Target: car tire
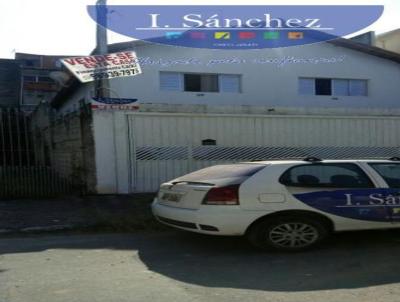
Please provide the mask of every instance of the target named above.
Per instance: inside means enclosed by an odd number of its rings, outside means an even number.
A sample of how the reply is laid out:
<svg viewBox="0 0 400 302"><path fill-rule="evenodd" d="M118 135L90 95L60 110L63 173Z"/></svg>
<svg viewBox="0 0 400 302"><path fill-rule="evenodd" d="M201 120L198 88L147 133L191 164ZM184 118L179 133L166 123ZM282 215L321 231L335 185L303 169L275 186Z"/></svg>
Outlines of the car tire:
<svg viewBox="0 0 400 302"><path fill-rule="evenodd" d="M277 216L275 217L267 218L262 220L251 227L246 234L247 238L253 246L263 249L284 251L291 252L302 251L314 247L330 234L329 226L320 219L314 217L300 216Z"/></svg>

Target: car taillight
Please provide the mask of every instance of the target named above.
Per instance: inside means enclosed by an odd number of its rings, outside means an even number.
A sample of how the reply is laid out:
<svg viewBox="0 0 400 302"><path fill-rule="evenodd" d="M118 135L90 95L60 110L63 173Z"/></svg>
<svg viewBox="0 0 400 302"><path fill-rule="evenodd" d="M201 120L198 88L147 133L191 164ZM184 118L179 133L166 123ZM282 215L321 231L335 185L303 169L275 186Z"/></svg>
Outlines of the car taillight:
<svg viewBox="0 0 400 302"><path fill-rule="evenodd" d="M203 201L203 204L210 205L238 205L239 203L239 193L238 195L239 187L241 185L231 185L223 187L218 187L210 189L206 195Z"/></svg>

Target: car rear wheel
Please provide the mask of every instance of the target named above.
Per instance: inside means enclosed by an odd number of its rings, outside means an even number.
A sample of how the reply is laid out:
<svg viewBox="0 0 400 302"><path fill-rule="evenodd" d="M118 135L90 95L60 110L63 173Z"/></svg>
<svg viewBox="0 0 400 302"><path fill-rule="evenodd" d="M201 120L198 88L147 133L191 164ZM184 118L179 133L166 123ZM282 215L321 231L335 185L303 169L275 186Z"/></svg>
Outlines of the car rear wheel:
<svg viewBox="0 0 400 302"><path fill-rule="evenodd" d="M315 218L290 216L282 216L280 217L275 217L263 220L251 227L247 234L247 237L254 246L266 249L272 249L284 251L298 251L307 249L312 247L326 238L329 233L329 229L327 225Z"/></svg>

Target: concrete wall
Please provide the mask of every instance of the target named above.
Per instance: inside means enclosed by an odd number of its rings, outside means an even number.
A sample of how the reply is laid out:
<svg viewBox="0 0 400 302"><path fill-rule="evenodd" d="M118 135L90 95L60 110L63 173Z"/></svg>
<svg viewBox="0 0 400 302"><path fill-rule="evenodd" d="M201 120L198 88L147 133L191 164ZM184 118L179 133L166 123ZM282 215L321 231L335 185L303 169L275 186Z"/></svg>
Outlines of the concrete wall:
<svg viewBox="0 0 400 302"><path fill-rule="evenodd" d="M80 110L66 114L57 116L50 110L47 104L41 104L32 115L32 125L35 130L35 148L39 161L54 168L61 176L68 179L77 187L83 186L89 192L96 192L96 170L94 156L94 147L93 130L91 112L82 108Z"/></svg>

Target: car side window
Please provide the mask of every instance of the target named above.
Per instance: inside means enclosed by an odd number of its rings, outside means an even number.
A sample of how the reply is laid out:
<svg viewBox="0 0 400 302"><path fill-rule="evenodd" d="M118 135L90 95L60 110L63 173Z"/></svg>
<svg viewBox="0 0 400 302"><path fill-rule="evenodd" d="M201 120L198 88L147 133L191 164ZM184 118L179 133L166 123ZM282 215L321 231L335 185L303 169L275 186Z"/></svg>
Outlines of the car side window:
<svg viewBox="0 0 400 302"><path fill-rule="evenodd" d="M348 163L328 164L321 163L319 164L314 164L300 165L289 169L281 176L280 181L283 184L287 186L306 187L344 188L373 188L374 186L369 177L357 165Z"/></svg>
<svg viewBox="0 0 400 302"><path fill-rule="evenodd" d="M400 188L400 164L390 163L369 163L369 164L386 182L390 188Z"/></svg>

